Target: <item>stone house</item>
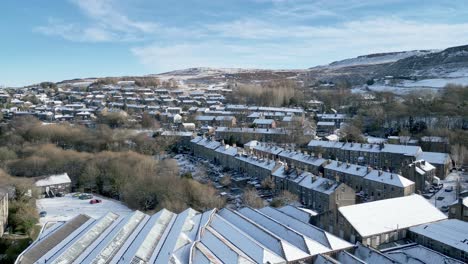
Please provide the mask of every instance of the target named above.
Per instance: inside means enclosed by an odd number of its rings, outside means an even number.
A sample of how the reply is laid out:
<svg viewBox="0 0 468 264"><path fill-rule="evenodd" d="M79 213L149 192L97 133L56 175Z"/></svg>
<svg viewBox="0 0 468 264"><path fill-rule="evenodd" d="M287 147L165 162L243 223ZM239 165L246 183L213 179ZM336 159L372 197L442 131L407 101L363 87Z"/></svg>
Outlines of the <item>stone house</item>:
<svg viewBox="0 0 468 264"><path fill-rule="evenodd" d="M448 153L450 152L450 148L449 139L445 137L431 136L425 136L420 138L420 145L423 151Z"/></svg>
<svg viewBox="0 0 468 264"><path fill-rule="evenodd" d="M219 139L223 139L227 141L231 139L240 144L244 144L250 141L255 140L265 142L290 143L291 139L288 131L280 128L272 129L255 128L229 127L218 127L215 132L216 138Z"/></svg>
<svg viewBox="0 0 468 264"><path fill-rule="evenodd" d="M322 152L325 157L342 160L361 165L367 165L375 168L379 168L392 171L396 171L417 159L423 152L419 146L400 145L388 144L370 144L350 143L332 142L313 140L309 142L308 147L312 152Z"/></svg>
<svg viewBox="0 0 468 264"><path fill-rule="evenodd" d="M421 159L426 161L433 165L436 169L435 173L438 178L444 180L446 177L450 172L451 167L452 164L450 156L448 153L432 152L422 152L418 157L418 159Z"/></svg>
<svg viewBox="0 0 468 264"><path fill-rule="evenodd" d="M221 143L212 139L212 138L197 137L191 140L191 150L193 154L194 155L210 161L214 162L217 156L214 150L219 147Z"/></svg>
<svg viewBox="0 0 468 264"><path fill-rule="evenodd" d="M341 206L351 205L355 203L355 194L353 189L346 185L332 180L320 177L285 164L276 170L272 175L275 185L275 192L278 193L285 190L297 195L302 204L307 208L311 209L317 213L311 220L314 224L332 231L337 217L337 208Z"/></svg>
<svg viewBox="0 0 468 264"><path fill-rule="evenodd" d="M214 162L221 165L225 168L232 169L237 169L239 165L239 160L235 158L237 157L239 151L237 147L235 145L231 146L227 144L226 144L222 141L220 146L219 147L215 149L215 154L216 156Z"/></svg>
<svg viewBox="0 0 468 264"><path fill-rule="evenodd" d="M414 193L415 189L414 182L411 181L398 174L380 170L373 170L372 168L338 161L329 161L327 165L324 166L324 177L344 183L353 188L360 198L368 201L386 199L410 195Z"/></svg>
<svg viewBox="0 0 468 264"><path fill-rule="evenodd" d="M273 172L277 170L280 166L282 165L274 160L262 158L256 156L245 154L241 154L236 156L239 165L237 169L239 172L247 174L249 177L258 179L261 181L271 176Z"/></svg>
<svg viewBox="0 0 468 264"><path fill-rule="evenodd" d="M259 119L255 119L252 123L254 125L258 128L276 128L276 121L272 119L268 119L260 118Z"/></svg>
<svg viewBox="0 0 468 264"><path fill-rule="evenodd" d="M254 140L253 141L247 142L244 146L245 150L254 154L254 155L266 157L267 158L276 160L279 159L279 155L284 149L280 147L273 143L269 143L261 142Z"/></svg>
<svg viewBox="0 0 468 264"><path fill-rule="evenodd" d="M56 175L52 175L45 177L41 177L35 181L35 186L39 188L39 192L42 197L53 197L57 195L57 193L62 193L66 194L71 192L71 180L67 173Z"/></svg>
<svg viewBox="0 0 468 264"><path fill-rule="evenodd" d="M278 158L282 161L290 165L295 167L312 173L316 175L320 175L323 174L323 165L328 161L322 158L316 157L314 155L308 154L305 150L304 152L288 150L284 150L278 154Z"/></svg>
<svg viewBox="0 0 468 264"><path fill-rule="evenodd" d="M360 242L364 245L376 248L381 244L392 242L408 237L408 232L409 228L423 224L435 222L442 220L447 219L445 215L420 195L412 195L347 206L338 208L338 219L335 231L334 233L344 239L353 243Z"/></svg>
<svg viewBox="0 0 468 264"><path fill-rule="evenodd" d="M454 203L449 206L449 218L453 219L457 219L468 222L468 199L467 194L468 196L468 191L466 191L461 193L459 198Z"/></svg>
<svg viewBox="0 0 468 264"><path fill-rule="evenodd" d="M402 174L408 179L415 183L415 191L421 193L427 190L432 184L434 180L436 168L428 162L424 160L417 160L402 168Z"/></svg>

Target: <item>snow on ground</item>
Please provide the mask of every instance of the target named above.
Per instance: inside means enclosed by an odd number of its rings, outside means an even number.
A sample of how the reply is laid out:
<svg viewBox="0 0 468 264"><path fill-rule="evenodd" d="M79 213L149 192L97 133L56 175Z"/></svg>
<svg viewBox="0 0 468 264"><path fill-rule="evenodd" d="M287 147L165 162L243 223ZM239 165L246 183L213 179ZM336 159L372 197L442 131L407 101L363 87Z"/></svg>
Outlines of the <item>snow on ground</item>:
<svg viewBox="0 0 468 264"><path fill-rule="evenodd" d="M364 65L370 65L386 63L393 62L412 56L423 56L434 52L438 52L438 50L432 50L426 51L415 50L413 51L409 51L389 53L368 55L360 56L331 63L325 67L334 68L347 67L351 66Z"/></svg>
<svg viewBox="0 0 468 264"><path fill-rule="evenodd" d="M372 144L376 144L383 143L387 142L387 139L386 138L382 138L370 136L367 136L365 137L368 143Z"/></svg>
<svg viewBox="0 0 468 264"><path fill-rule="evenodd" d="M400 95L407 94L413 91L422 91L422 90L430 92L437 92L442 88L428 87L406 87L398 86L384 85L377 84L373 85L367 87L372 91L381 92L392 92ZM352 92L356 93L359 89L356 89Z"/></svg>
<svg viewBox="0 0 468 264"><path fill-rule="evenodd" d="M441 88L445 87L447 84L451 84L468 85L468 77L461 77L457 78L443 78L427 79L416 81L405 81L401 84L405 87L424 87Z"/></svg>
<svg viewBox="0 0 468 264"><path fill-rule="evenodd" d="M202 175L207 173L203 170L203 166L199 163L201 162L197 160L194 157L182 154L179 154L174 157L175 161L176 160L179 167L179 172L181 175L187 173L191 173L193 178L197 178L199 176L204 176Z"/></svg>
<svg viewBox="0 0 468 264"><path fill-rule="evenodd" d="M72 194L68 194L64 197L48 198L39 199L36 201L36 205L38 212L44 211L48 212L46 216L40 218L40 223L43 224L50 221L64 221L72 218L79 214L86 214L94 218L98 218L111 211L120 215L126 215L133 211L125 205L118 201L95 195L93 199L101 199L103 203L95 204L89 204L90 200L81 200L78 198L72 197Z"/></svg>
<svg viewBox="0 0 468 264"><path fill-rule="evenodd" d="M446 75L446 77L468 77L468 68L460 68L455 71L451 72Z"/></svg>
<svg viewBox="0 0 468 264"><path fill-rule="evenodd" d="M460 172L452 172L447 176L445 180L440 180L443 184L443 188L436 193L435 195L430 198L430 202L438 208L440 209L443 206L449 206L457 200L456 195L456 191L457 179L460 182L462 191L468 189L468 174ZM453 191L448 192L444 190L448 188L453 188ZM443 197L443 200L437 200L438 197Z"/></svg>

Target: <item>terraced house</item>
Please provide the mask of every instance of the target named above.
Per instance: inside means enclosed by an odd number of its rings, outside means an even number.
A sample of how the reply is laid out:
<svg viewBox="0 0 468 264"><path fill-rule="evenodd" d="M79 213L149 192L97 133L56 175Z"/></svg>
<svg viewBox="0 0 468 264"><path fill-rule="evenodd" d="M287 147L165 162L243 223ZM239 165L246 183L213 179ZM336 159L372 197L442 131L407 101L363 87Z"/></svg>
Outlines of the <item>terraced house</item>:
<svg viewBox="0 0 468 264"><path fill-rule="evenodd" d="M415 183L398 174L379 170L374 170L369 167L352 164L339 161L329 161L327 165L324 166L324 177L338 181L346 184L355 190L359 197L364 201L386 199L410 195L415 192Z"/></svg>
<svg viewBox="0 0 468 264"><path fill-rule="evenodd" d="M323 153L324 158L336 159L360 165L365 165L385 170L389 170L395 172L402 170L405 166L417 160L422 159L429 162L436 167L436 174L440 179L444 179L449 172L450 166L450 158L447 153L427 152L423 152L419 146L406 145L388 144L381 143L377 144L348 143L313 140L308 143L308 147L312 152L319 153Z"/></svg>

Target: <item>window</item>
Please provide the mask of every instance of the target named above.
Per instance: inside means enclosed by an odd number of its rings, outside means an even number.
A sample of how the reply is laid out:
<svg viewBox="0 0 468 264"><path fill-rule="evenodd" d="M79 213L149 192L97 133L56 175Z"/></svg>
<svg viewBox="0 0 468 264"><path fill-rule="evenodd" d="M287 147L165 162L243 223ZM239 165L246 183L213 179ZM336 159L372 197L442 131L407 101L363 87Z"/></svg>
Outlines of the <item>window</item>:
<svg viewBox="0 0 468 264"><path fill-rule="evenodd" d="M461 260L465 261L463 262L468 262L468 252L466 252L462 251L460 255Z"/></svg>

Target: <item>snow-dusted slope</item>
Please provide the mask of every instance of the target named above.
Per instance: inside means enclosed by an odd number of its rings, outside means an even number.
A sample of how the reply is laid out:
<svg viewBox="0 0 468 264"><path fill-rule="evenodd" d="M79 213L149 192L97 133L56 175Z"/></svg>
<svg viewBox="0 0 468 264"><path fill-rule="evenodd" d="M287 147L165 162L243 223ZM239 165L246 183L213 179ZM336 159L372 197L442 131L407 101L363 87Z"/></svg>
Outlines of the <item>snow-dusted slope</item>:
<svg viewBox="0 0 468 264"><path fill-rule="evenodd" d="M327 67L335 68L355 66L364 65L371 65L388 63L395 62L399 60L413 56L423 56L430 53L437 52L436 50L416 50L412 51L395 52L387 53L382 53L365 55L343 60L330 63Z"/></svg>

